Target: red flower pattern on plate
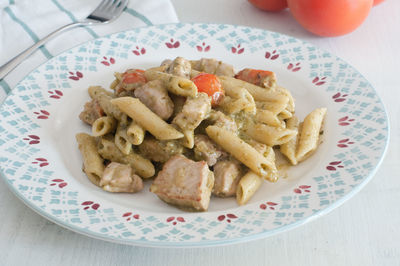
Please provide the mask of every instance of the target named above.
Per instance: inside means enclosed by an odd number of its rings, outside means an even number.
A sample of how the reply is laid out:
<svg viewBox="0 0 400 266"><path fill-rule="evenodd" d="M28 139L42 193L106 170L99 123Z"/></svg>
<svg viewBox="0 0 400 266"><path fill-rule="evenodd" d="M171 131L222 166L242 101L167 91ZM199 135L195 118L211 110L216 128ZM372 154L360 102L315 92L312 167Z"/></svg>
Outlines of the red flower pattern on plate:
<svg viewBox="0 0 400 266"><path fill-rule="evenodd" d="M122 217L127 219L126 220L126 221L130 221L132 218L137 219L141 218L140 217L139 214L134 214L131 212L127 212L123 214Z"/></svg>
<svg viewBox="0 0 400 266"><path fill-rule="evenodd" d="M303 192L307 193L311 192L310 191L311 186L307 185L301 185L299 186L293 190L294 192L298 194L302 194Z"/></svg>
<svg viewBox="0 0 400 266"><path fill-rule="evenodd" d="M301 69L300 62L299 62L295 64L291 63L289 63L289 66L288 64L287 69L293 72L296 72L300 70Z"/></svg>
<svg viewBox="0 0 400 266"><path fill-rule="evenodd" d="M276 50L273 50L272 53L268 51L265 53L265 57L266 59L275 60L278 58L279 58L279 53L278 55Z"/></svg>
<svg viewBox="0 0 400 266"><path fill-rule="evenodd" d="M115 59L112 57L108 58L104 56L103 59L105 60L101 61L102 64L106 66L110 66L111 64L115 64Z"/></svg>
<svg viewBox="0 0 400 266"><path fill-rule="evenodd" d="M239 44L235 47L231 47L231 52L234 54L242 54L244 52L244 48L240 46L242 45L240 44Z"/></svg>
<svg viewBox="0 0 400 266"><path fill-rule="evenodd" d="M198 45L196 47L199 52L204 52L202 51L207 52L210 50L210 47L211 49L210 45L206 45L206 43L204 42L200 45L202 46Z"/></svg>
<svg viewBox="0 0 400 266"><path fill-rule="evenodd" d="M49 161L48 163L47 159L43 158L35 158L35 161L32 162L32 164L39 164L39 167L43 167L49 165Z"/></svg>
<svg viewBox="0 0 400 266"><path fill-rule="evenodd" d="M335 102L341 102L345 101L347 96L349 95L347 94L342 94L340 92L336 93L336 94L332 96L332 100L333 98Z"/></svg>
<svg viewBox="0 0 400 266"><path fill-rule="evenodd" d="M327 170L332 171L336 171L338 167L339 168L345 168L343 167L345 166L341 165L342 161L332 161L334 162L330 162L328 166L326 168Z"/></svg>
<svg viewBox="0 0 400 266"><path fill-rule="evenodd" d="M174 41L173 37L172 39L171 37L170 42L166 42L165 44L168 48L172 49L173 48L178 48L180 46L180 42L178 41Z"/></svg>
<svg viewBox="0 0 400 266"><path fill-rule="evenodd" d="M139 46L136 46L136 50L132 50L133 53L137 56L144 55L146 53L146 49L144 47L140 48Z"/></svg>
<svg viewBox="0 0 400 266"><path fill-rule="evenodd" d="M339 140L337 146L340 148L345 148L352 144L354 144L354 142L350 141L349 140L348 138L346 139Z"/></svg>
<svg viewBox="0 0 400 266"><path fill-rule="evenodd" d="M59 90L55 90L53 91L49 91L47 92L51 95L48 97L56 99L60 99L63 95L63 93Z"/></svg>
<svg viewBox="0 0 400 266"><path fill-rule="evenodd" d="M37 115L37 119L48 119L48 118L50 114L48 111L44 110L39 110L41 111L32 112Z"/></svg>
<svg viewBox="0 0 400 266"><path fill-rule="evenodd" d="M184 218L179 216L180 217L176 217L172 216L170 218L169 216L166 220L167 223L172 222L173 225L175 225L178 223L176 222L181 222L181 223L185 222L185 219Z"/></svg>
<svg viewBox="0 0 400 266"><path fill-rule="evenodd" d="M35 144L41 143L40 142L40 137L36 135L28 135L28 137L22 139L25 140L29 141L29 143L30 145Z"/></svg>
<svg viewBox="0 0 400 266"><path fill-rule="evenodd" d="M273 210L275 210L275 206L279 204L278 203L272 202L268 202L260 204L260 206L259 207L264 210L268 209Z"/></svg>
<svg viewBox="0 0 400 266"><path fill-rule="evenodd" d="M62 188L68 185L67 182L66 182L62 179L53 179L52 182L54 182L50 184L50 186L54 186L58 184L58 187L61 188Z"/></svg>
<svg viewBox="0 0 400 266"><path fill-rule="evenodd" d="M85 210L89 209L90 207L95 210L97 210L100 206L100 204L96 203L95 203L92 201L86 201L84 202L80 205L85 206L84 209Z"/></svg>
<svg viewBox="0 0 400 266"><path fill-rule="evenodd" d="M218 221L222 222L223 221L224 221L226 217L227 219L225 220L229 223L231 223L231 219L235 219L238 218L236 215L229 213L225 215L221 215L217 217Z"/></svg>
<svg viewBox="0 0 400 266"><path fill-rule="evenodd" d="M338 120L339 125L342 126L346 126L351 124L349 123L355 121L355 119L349 119L349 117L347 116L345 116L339 119Z"/></svg>
<svg viewBox="0 0 400 266"><path fill-rule="evenodd" d="M317 77L315 77L312 81L312 83L318 86L320 86L326 83L326 77L321 77L323 78Z"/></svg>
<svg viewBox="0 0 400 266"><path fill-rule="evenodd" d="M83 75L80 71L76 71L75 73L70 71L69 73L70 75L68 78L72 80L73 80L77 81L83 77Z"/></svg>

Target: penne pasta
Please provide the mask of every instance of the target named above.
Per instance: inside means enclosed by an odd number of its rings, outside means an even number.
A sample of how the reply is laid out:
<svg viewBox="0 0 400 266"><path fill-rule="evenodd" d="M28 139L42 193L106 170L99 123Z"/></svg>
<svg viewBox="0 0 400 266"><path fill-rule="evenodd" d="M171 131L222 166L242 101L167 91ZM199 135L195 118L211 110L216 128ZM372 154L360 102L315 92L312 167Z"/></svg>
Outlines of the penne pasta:
<svg viewBox="0 0 400 266"><path fill-rule="evenodd" d="M266 179L269 171L276 171L274 163L267 159L261 154L251 146L245 142L233 133L222 128L215 126L209 126L205 129L208 136L225 150L238 160L248 167L256 173Z"/></svg>
<svg viewBox="0 0 400 266"><path fill-rule="evenodd" d="M326 108L317 108L307 115L303 122L301 132L299 137L298 146L296 154L296 158L298 162L302 161L309 157L316 149L319 143L319 137L322 126L327 110Z"/></svg>
<svg viewBox="0 0 400 266"><path fill-rule="evenodd" d="M132 151L127 155L123 154L116 145L113 140L111 136L103 136L98 143L97 149L99 154L105 159L115 162L125 164L129 164L134 170L138 175L144 178L148 178L154 176L155 172L155 169L152 163L147 159L136 153Z"/></svg>
<svg viewBox="0 0 400 266"><path fill-rule="evenodd" d="M148 131L159 140L163 140L178 139L183 137L184 135L169 124L167 123L154 113L142 103L138 99L130 97L121 97L112 100L111 102L130 117L137 123L141 126Z"/></svg>
<svg viewBox="0 0 400 266"><path fill-rule="evenodd" d="M83 158L83 170L86 174L91 182L97 186L99 186L100 181L102 177L104 170L103 160L100 156L97 150L96 144L95 137L89 135L85 133L76 133L76 138L78 146Z"/></svg>
<svg viewBox="0 0 400 266"><path fill-rule="evenodd" d="M155 80L161 80L165 85L168 91L169 91L174 94L183 96L188 97L195 97L197 94L197 88L195 84L190 80L185 78L162 72L149 70L150 71L145 71L145 76L148 81Z"/></svg>
<svg viewBox="0 0 400 266"><path fill-rule="evenodd" d="M92 135L96 137L105 135L112 132L116 129L117 122L113 117L107 116L103 116L95 120L92 126Z"/></svg>
<svg viewBox="0 0 400 266"><path fill-rule="evenodd" d="M240 180L237 189L236 196L237 204L242 205L246 204L255 193L260 187L262 185L263 179L258 175L252 171L248 171Z"/></svg>
<svg viewBox="0 0 400 266"><path fill-rule="evenodd" d="M297 130L298 134L287 142L285 143L280 145L280 149L281 153L285 155L288 158L292 165L297 165L298 162L296 157L296 153L298 142L299 136L299 132L301 132L301 130L299 127L298 117L294 116L292 118L288 119L286 123L286 127L289 129Z"/></svg>
<svg viewBox="0 0 400 266"><path fill-rule="evenodd" d="M285 123L278 118L279 117L275 115L270 111L266 110L258 109L256 114L255 117L256 121L262 123L266 124L270 126L277 127L285 127Z"/></svg>
<svg viewBox="0 0 400 266"><path fill-rule="evenodd" d="M257 124L249 122L245 127L245 133L250 137L255 140L270 146L280 145L287 142L297 134L297 130L278 127L274 127L264 124Z"/></svg>
<svg viewBox="0 0 400 266"><path fill-rule="evenodd" d="M135 145L139 145L143 142L145 134L145 130L138 124L134 121L132 120L128 127L126 131L127 139L131 144Z"/></svg>
<svg viewBox="0 0 400 266"><path fill-rule="evenodd" d="M123 126L119 125L118 126L114 137L114 141L116 145L123 154L127 155L131 152L132 148L132 144L128 141L127 132L127 128Z"/></svg>

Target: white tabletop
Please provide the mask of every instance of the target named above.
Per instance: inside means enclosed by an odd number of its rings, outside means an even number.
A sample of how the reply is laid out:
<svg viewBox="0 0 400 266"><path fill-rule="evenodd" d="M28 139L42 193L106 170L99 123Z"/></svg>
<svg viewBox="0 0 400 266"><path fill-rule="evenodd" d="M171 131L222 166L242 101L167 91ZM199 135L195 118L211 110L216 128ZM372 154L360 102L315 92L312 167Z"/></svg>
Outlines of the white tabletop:
<svg viewBox="0 0 400 266"><path fill-rule="evenodd" d="M265 13L254 8L244 0L195 1L173 0L180 22L210 22L246 25L284 33L310 42L339 56L359 70L375 87L386 106L391 122L391 141L386 157L376 175L364 189L340 207L330 213L296 229L262 240L229 246L199 249L165 249L143 248L114 244L89 238L64 229L46 220L28 208L7 189L4 182L0 180L0 265L175 265L348 265L400 265L400 106L398 102L400 98L400 76L399 72L400 52L400 1L389 0L374 8L363 25L353 33L346 36L333 38L319 38L308 33L300 27L287 11L276 13Z"/></svg>

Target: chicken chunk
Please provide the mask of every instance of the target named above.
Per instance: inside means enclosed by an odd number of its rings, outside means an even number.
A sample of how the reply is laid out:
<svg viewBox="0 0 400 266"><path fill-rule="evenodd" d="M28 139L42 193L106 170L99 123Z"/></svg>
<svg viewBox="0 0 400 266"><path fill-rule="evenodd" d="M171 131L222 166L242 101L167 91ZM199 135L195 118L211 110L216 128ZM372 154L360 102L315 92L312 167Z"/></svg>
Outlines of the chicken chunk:
<svg viewBox="0 0 400 266"><path fill-rule="evenodd" d="M241 174L241 170L239 161L234 160L228 160L224 161L220 161L216 163L213 170L215 178L214 188L212 193L219 197L228 197L236 195L237 186L240 180Z"/></svg>
<svg viewBox="0 0 400 266"><path fill-rule="evenodd" d="M191 65L189 61L182 57L177 57L168 67L166 72L171 74L189 79L190 79L191 67Z"/></svg>
<svg viewBox="0 0 400 266"><path fill-rule="evenodd" d="M223 61L218 61L215 59L207 58L203 58L195 61L191 61L192 68L198 71L217 75L218 76L226 76L233 77L234 75L234 70L233 66L222 62Z"/></svg>
<svg viewBox="0 0 400 266"><path fill-rule="evenodd" d="M175 140L161 141L157 140L153 137L146 137L142 143L139 147L140 152L147 158L153 161L160 162L165 162L173 156L177 154L183 153L184 149L180 142Z"/></svg>
<svg viewBox="0 0 400 266"><path fill-rule="evenodd" d="M180 208L198 211L206 211L209 205L211 193L214 183L214 176L212 171L210 171L205 161L197 162L188 159L182 155L176 155L168 160L164 165L162 170L158 174L151 186L150 191L156 194L159 198L168 203L176 206Z"/></svg>
<svg viewBox="0 0 400 266"><path fill-rule="evenodd" d="M100 117L105 115L105 114L103 110L97 100L93 100L89 102L87 102L84 106L84 110L80 113L79 118L84 122L90 125L92 125L96 119L97 119Z"/></svg>
<svg viewBox="0 0 400 266"><path fill-rule="evenodd" d="M180 113L177 114L172 123L178 125L181 129L186 130L193 130L207 117L211 110L211 100L206 93L199 93L196 98L188 98L185 103Z"/></svg>
<svg viewBox="0 0 400 266"><path fill-rule="evenodd" d="M216 143L211 140L208 136L198 134L200 135L195 135L194 144L194 149L195 159L198 160L202 160L206 161L209 166L212 166L218 162L216 161L222 157L226 157L228 154L221 149Z"/></svg>
<svg viewBox="0 0 400 266"><path fill-rule="evenodd" d="M105 169L102 177L100 181L100 186L105 190L111 192L130 192L132 193L137 192L143 189L143 183L141 178L137 175L133 173L131 166L114 162L111 162Z"/></svg>
<svg viewBox="0 0 400 266"><path fill-rule="evenodd" d="M144 104L151 110L163 119L166 120L172 115L174 108L174 104L169 96L167 91L163 84L161 80L153 80L138 88L134 91L134 95Z"/></svg>

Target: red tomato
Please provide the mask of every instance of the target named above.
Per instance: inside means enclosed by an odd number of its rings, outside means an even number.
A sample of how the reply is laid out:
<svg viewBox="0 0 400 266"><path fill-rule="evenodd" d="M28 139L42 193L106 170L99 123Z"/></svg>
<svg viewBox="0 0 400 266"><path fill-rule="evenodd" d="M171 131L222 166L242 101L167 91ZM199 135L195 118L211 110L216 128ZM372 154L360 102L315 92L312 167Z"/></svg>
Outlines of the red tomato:
<svg viewBox="0 0 400 266"><path fill-rule="evenodd" d="M369 13L373 3L373 0L288 0L288 5L291 12L297 21L306 29L315 34L322 36L337 36L349 33L356 29L365 19Z"/></svg>
<svg viewBox="0 0 400 266"><path fill-rule="evenodd" d="M379 4L385 0L374 0L373 6L374 5L375 6Z"/></svg>
<svg viewBox="0 0 400 266"><path fill-rule="evenodd" d="M284 9L288 7L287 2L286 0L248 0L251 4L260 9L267 11L279 11Z"/></svg>
<svg viewBox="0 0 400 266"><path fill-rule="evenodd" d="M138 69L131 69L133 70L129 70L122 75L123 79L123 83L128 84L139 83L143 84L146 83L146 79L144 75L144 70Z"/></svg>
<svg viewBox="0 0 400 266"><path fill-rule="evenodd" d="M196 76L191 79L197 87L198 91L198 92L202 92L206 93L210 96L212 100L211 102L212 106L216 106L217 105L223 100L224 94L221 84L219 80L216 75L205 73L200 73L200 74Z"/></svg>

